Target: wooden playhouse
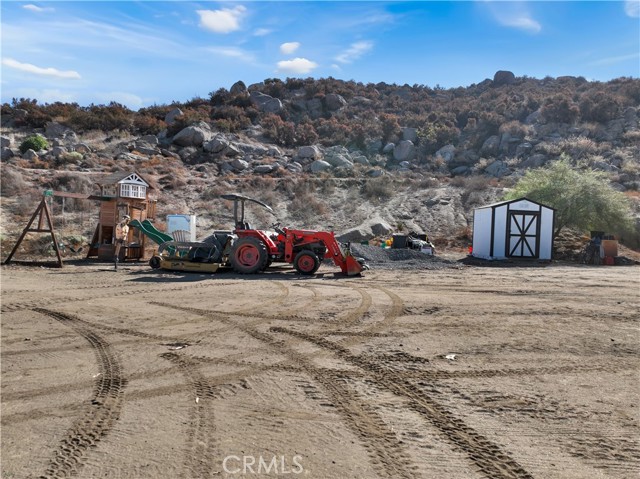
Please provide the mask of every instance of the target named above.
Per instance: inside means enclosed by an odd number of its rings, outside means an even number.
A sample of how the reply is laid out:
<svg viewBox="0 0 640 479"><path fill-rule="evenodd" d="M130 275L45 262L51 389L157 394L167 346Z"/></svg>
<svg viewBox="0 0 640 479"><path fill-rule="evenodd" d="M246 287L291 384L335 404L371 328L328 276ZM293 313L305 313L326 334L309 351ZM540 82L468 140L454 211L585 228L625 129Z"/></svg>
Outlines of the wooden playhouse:
<svg viewBox="0 0 640 479"><path fill-rule="evenodd" d="M141 222L147 219L155 220L156 206L156 200L150 198L150 191L154 188L137 172L120 171L109 175L96 182L100 189L99 197L101 196L99 219L88 251L87 258L94 257L104 260L113 261L115 249L115 236L116 226L122 219L126 215ZM126 242L126 247L121 249L120 260L133 259L140 259L145 257L145 247L150 246L145 244L146 236L136 228L130 228Z"/></svg>

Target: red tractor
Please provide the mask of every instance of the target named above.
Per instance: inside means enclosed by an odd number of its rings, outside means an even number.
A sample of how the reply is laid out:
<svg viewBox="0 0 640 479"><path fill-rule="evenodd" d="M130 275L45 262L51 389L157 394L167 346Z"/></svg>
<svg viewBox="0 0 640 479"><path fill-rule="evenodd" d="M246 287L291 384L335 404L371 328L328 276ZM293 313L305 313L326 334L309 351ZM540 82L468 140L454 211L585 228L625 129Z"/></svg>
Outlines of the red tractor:
<svg viewBox="0 0 640 479"><path fill-rule="evenodd" d="M323 259L331 259L347 275L357 275L369 267L363 261L352 256L348 244L342 245L337 241L333 232L326 232L285 228L276 223L270 227L275 231L253 230L245 220L245 202L249 201L259 204L272 213L274 212L269 206L260 201L236 194L225 194L223 198L234 202L235 238L228 253L228 261L236 272L246 274L261 272L275 262L291 263L300 274L311 275L317 271Z"/></svg>

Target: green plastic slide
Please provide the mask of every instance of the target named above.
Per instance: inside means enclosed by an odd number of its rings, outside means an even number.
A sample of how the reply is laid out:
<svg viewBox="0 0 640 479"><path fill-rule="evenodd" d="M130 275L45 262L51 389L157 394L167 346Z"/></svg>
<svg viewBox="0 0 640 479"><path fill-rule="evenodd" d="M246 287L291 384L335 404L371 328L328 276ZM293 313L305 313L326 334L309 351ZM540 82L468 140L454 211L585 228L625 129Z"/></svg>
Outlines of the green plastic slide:
<svg viewBox="0 0 640 479"><path fill-rule="evenodd" d="M132 227L135 227L141 231L159 245L160 245L168 241L173 241L173 238L169 235L158 230L153 225L149 220L144 220L142 223L138 220L133 220L128 224Z"/></svg>

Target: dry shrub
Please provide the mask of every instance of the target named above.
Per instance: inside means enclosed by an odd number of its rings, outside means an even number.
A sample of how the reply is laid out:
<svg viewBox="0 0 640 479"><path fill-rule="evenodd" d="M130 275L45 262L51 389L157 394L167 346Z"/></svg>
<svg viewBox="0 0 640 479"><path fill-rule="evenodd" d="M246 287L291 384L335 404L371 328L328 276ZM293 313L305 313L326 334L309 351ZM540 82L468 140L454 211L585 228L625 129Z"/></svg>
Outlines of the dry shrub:
<svg viewBox="0 0 640 479"><path fill-rule="evenodd" d="M512 136L522 138L524 138L531 134L533 130L531 126L523 124L516 120L514 120L502 124L499 128L499 133L508 133Z"/></svg>
<svg viewBox="0 0 640 479"><path fill-rule="evenodd" d="M93 193L94 187L94 183L87 177L79 174L71 173L64 173L55 176L43 185L48 189L59 191L75 193L88 194ZM65 212L82 211L91 211L94 207L92 202L86 200L71 198L65 198L60 200L64 205Z"/></svg>
<svg viewBox="0 0 640 479"><path fill-rule="evenodd" d="M317 196L314 185L306 181L299 181L294 188L293 197L287 208L291 217L306 223L317 222L317 217L325 217L328 212L327 205L321 200Z"/></svg>
<svg viewBox="0 0 640 479"><path fill-rule="evenodd" d="M582 136L576 136L562 139L559 143L560 152L566 153L575 159L582 159L588 156L597 154L600 149L598 144L589 138Z"/></svg>
<svg viewBox="0 0 640 479"><path fill-rule="evenodd" d="M622 134L622 139L625 144L632 145L639 145L640 143L640 130L631 130L626 132Z"/></svg>
<svg viewBox="0 0 640 479"><path fill-rule="evenodd" d="M372 179L366 180L362 188L362 192L365 197L371 200L376 200L380 201L390 199L394 194L394 188L393 181L388 178L381 177Z"/></svg>
<svg viewBox="0 0 640 479"><path fill-rule="evenodd" d="M30 186L25 180L22 173L12 168L3 167L0 177L0 195L4 197L19 196L25 195L30 188Z"/></svg>

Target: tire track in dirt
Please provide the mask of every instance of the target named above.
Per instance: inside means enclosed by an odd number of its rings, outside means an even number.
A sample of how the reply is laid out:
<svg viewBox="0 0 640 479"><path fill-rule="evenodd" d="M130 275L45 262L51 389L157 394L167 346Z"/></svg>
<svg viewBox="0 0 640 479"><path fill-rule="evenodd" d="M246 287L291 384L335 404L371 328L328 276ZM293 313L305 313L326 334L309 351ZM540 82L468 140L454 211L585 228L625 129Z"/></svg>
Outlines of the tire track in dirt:
<svg viewBox="0 0 640 479"><path fill-rule="evenodd" d="M533 477L525 469L507 454L497 445L468 426L448 410L411 383L399 377L396 371L389 370L379 363L373 362L368 359L353 355L345 348L321 337L284 328L271 328L271 331L292 336L304 340L331 352L341 359L366 371L375 385L409 400L409 407L419 414L440 431L444 437L468 455L469 459L474 463L480 472L491 478L508 478L529 479Z"/></svg>
<svg viewBox="0 0 640 479"><path fill-rule="evenodd" d="M138 338L156 341L162 341L170 343L180 342L189 343L191 339L183 337L172 337L148 333L128 328L121 328L88 321L74 316L73 320L78 323L82 324L87 327L97 329L108 332L122 335L131 336ZM40 308L35 308L32 310L36 311Z"/></svg>
<svg viewBox="0 0 640 479"><path fill-rule="evenodd" d="M178 306L166 303L154 302L153 304L177 310L190 312L211 317L225 324L234 325L241 331L257 340L270 346L277 352L286 356L296 364L300 371L322 386L330 401L330 406L334 407L343 418L352 431L354 431L371 457L372 465L382 477L409 479L415 476L410 467L411 461L396 435L373 409L352 389L344 381L339 372L317 367L305 356L297 352L281 340L268 333L264 333L249 325L238 323L226 316L203 309Z"/></svg>
<svg viewBox="0 0 640 479"><path fill-rule="evenodd" d="M192 396L189 414L189 426L187 430L185 458L185 472L180 476L186 478L206 478L221 472L214 469L214 461L216 448L215 437L215 420L213 410L210 404L215 397L215 392L207 382L194 361L185 356L172 352L166 352L159 356L176 365L186 379Z"/></svg>
<svg viewBox="0 0 640 479"><path fill-rule="evenodd" d="M62 440L57 451L48 468L41 477L46 479L64 477L76 475L82 466L90 448L95 446L112 428L114 423L118 420L123 401L123 395L126 384L126 380L122 376L122 368L116 356L111 349L109 343L95 333L82 322L71 316L42 308L36 308L35 311L50 317L68 326L90 343L94 351L100 371L95 386L91 404L85 411L83 417L78 419Z"/></svg>
<svg viewBox="0 0 640 479"><path fill-rule="evenodd" d="M396 352L392 354L373 354L369 353L359 356L364 360L381 364L386 368L407 379L422 380L440 380L474 378L512 377L525 376L571 374L585 372L610 372L615 373L636 368L631 364L603 364L571 365L529 368L487 369L474 370L452 371L432 369L419 369L432 363L426 358L409 354L405 352Z"/></svg>
<svg viewBox="0 0 640 479"><path fill-rule="evenodd" d="M126 296L158 293L163 294L175 291L191 290L195 288L201 288L213 286L215 284L207 283L205 284L191 284L183 286L170 288L128 289L130 290L104 293L100 294L92 294L89 298L73 296L69 297L51 298L47 299L48 304L55 304L82 301L119 297ZM38 298L31 301L22 303L4 304L0 307L0 312L5 313L34 309L39 307L41 302ZM98 288L101 290L110 288ZM88 288L94 291L96 289Z"/></svg>

